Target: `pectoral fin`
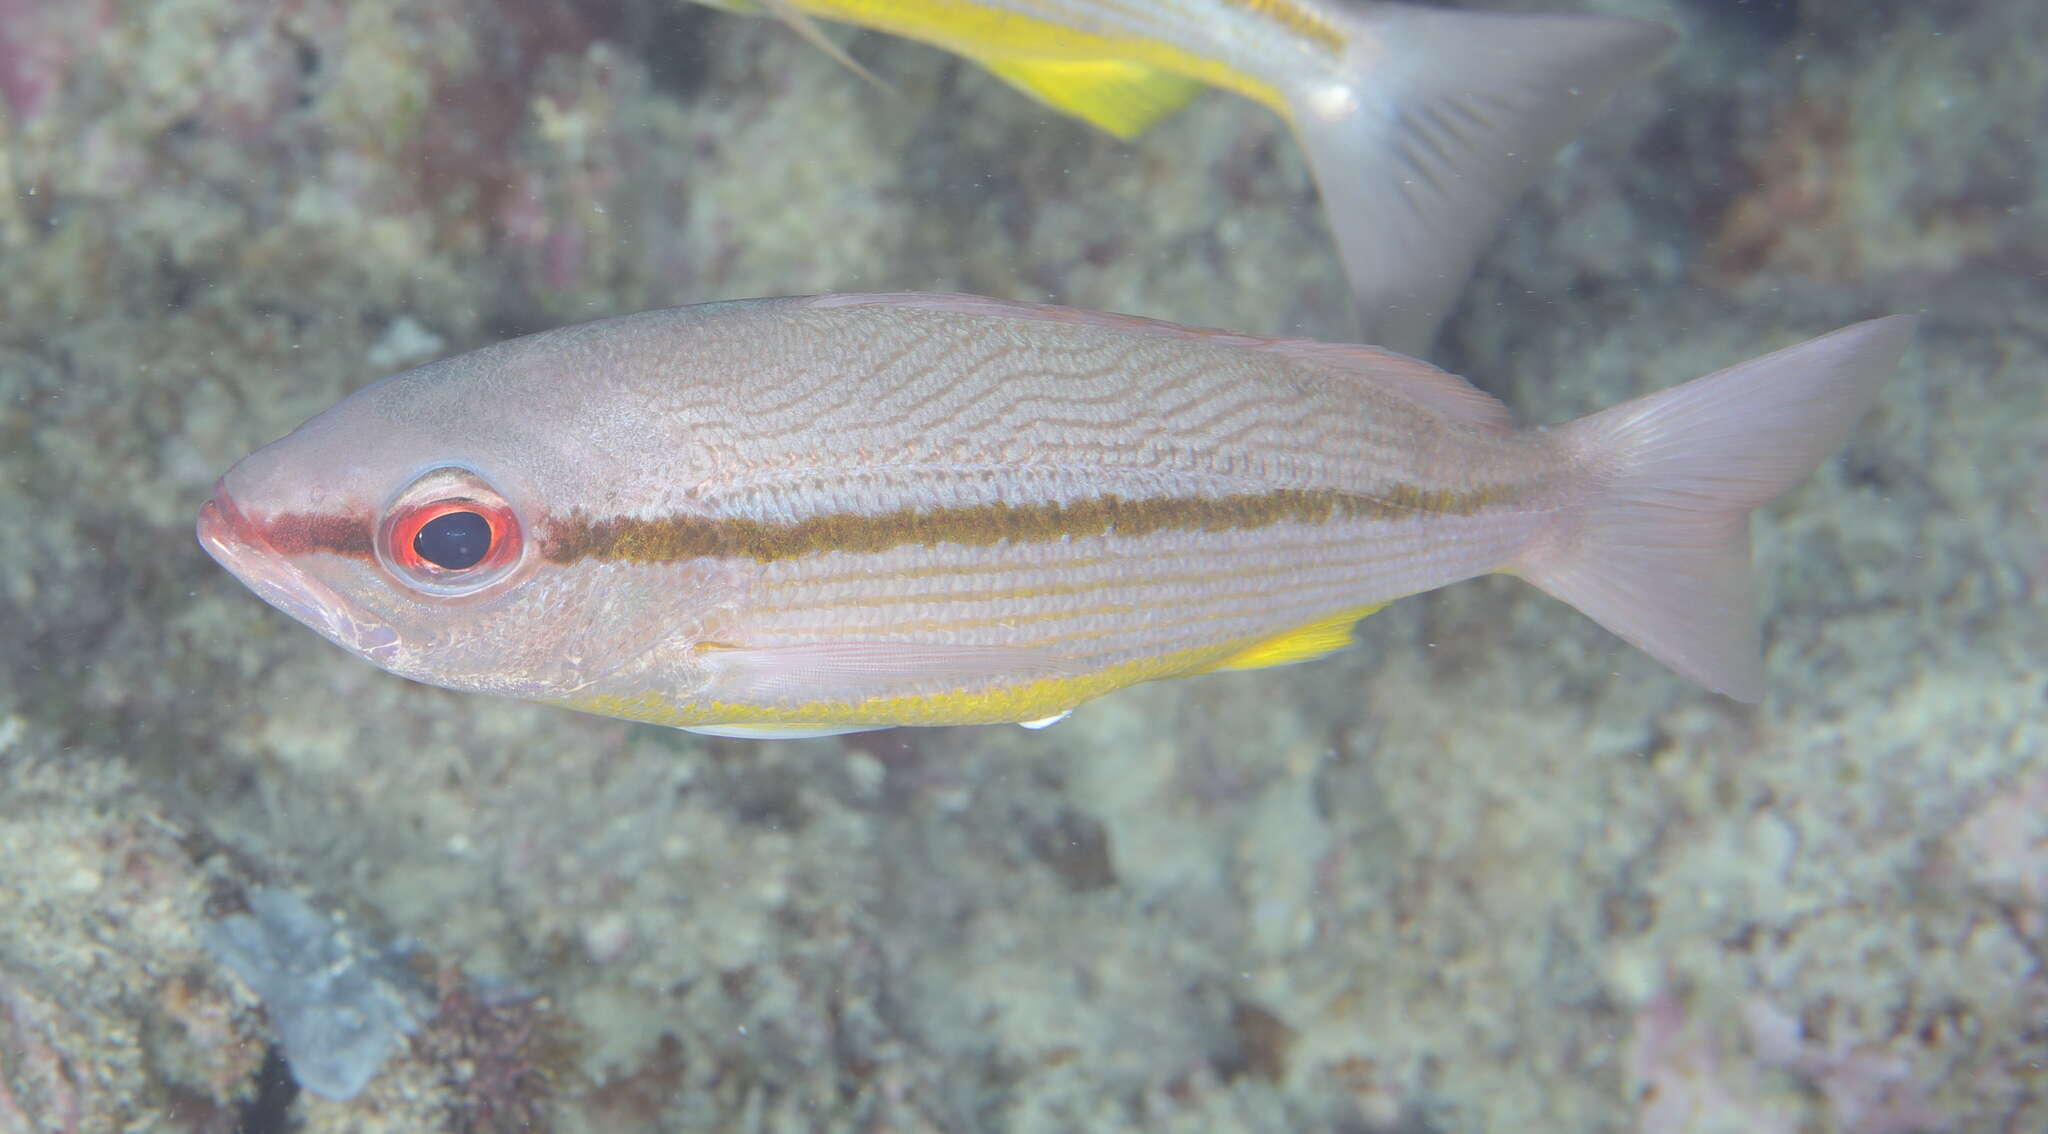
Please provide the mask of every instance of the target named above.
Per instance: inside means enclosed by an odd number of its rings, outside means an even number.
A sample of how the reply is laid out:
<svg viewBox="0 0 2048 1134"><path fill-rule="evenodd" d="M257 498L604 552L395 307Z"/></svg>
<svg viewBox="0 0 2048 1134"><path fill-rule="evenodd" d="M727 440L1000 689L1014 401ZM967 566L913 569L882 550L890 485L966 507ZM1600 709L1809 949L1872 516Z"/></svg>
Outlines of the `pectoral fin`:
<svg viewBox="0 0 2048 1134"><path fill-rule="evenodd" d="M1066 659L1037 651L1007 647L883 642L855 642L810 645L774 646L706 645L699 655L714 672L716 696L721 701L782 709L822 704L857 704L871 701L975 694L982 691L1080 677L1080 669Z"/></svg>
<svg viewBox="0 0 2048 1134"><path fill-rule="evenodd" d="M1079 118L1124 140L1134 138L1159 120L1186 105L1203 87L1198 81L1139 64L1116 60L978 59L981 64L997 76L1059 110Z"/></svg>
<svg viewBox="0 0 2048 1134"><path fill-rule="evenodd" d="M897 94L894 88L875 75L857 61L825 33L814 19L791 0L755 0L745 6L770 14L822 52L879 90L891 95ZM745 10L737 7L732 10Z"/></svg>

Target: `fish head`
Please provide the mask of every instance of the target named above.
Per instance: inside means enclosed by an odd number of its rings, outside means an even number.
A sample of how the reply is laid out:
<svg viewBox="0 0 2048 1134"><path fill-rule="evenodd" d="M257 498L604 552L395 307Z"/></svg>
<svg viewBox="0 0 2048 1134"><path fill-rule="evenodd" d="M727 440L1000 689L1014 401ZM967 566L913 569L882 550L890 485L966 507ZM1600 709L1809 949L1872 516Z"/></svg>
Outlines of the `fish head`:
<svg viewBox="0 0 2048 1134"><path fill-rule="evenodd" d="M229 468L199 512L197 534L203 549L259 596L346 650L403 677L454 689L561 703L601 696L687 696L694 680L688 659L737 581L717 563L647 566L550 558L554 534L590 505L593 484L609 477L600 437L587 447L564 442L537 421L562 403L538 404L522 395L556 376L496 369L480 382L474 355L388 378L358 392ZM547 351L525 358L525 370L548 369ZM615 504L625 490L616 485L598 499Z"/></svg>

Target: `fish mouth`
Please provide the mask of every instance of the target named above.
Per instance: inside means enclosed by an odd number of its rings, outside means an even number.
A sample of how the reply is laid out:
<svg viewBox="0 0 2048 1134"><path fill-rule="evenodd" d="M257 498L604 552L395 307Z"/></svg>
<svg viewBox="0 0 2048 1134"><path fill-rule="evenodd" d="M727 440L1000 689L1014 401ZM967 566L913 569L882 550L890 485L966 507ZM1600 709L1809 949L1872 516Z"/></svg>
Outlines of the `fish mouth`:
<svg viewBox="0 0 2048 1134"><path fill-rule="evenodd" d="M391 627L370 619L329 587L306 574L273 547L232 497L223 478L199 511L196 533L199 544L214 560L264 600L334 642L383 665L392 660L399 646L398 634Z"/></svg>

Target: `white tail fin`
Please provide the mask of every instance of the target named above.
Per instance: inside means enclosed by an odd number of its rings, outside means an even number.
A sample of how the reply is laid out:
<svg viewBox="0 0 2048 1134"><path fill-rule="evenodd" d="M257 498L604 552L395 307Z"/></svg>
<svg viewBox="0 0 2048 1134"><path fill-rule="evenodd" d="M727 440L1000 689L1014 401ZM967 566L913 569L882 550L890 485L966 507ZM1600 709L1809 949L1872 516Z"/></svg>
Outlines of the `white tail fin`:
<svg viewBox="0 0 2048 1134"><path fill-rule="evenodd" d="M1305 82L1289 88L1293 122L1307 155L1370 342L1412 355L1424 354L1508 204L1548 165L1554 152L1589 120L1613 90L1657 61L1675 33L1659 25L1606 17L1494 14L1387 5L1342 12L1348 28L1342 81Z"/></svg>
<svg viewBox="0 0 2048 1134"><path fill-rule="evenodd" d="M1589 482L1589 497L1571 523L1509 568L1687 677L1739 700L1761 700L1764 686L1749 552L1748 513L1795 486L1841 446L1905 348L1916 321L1910 316L1891 316L1860 323L1660 392L1630 401L1561 427L1566 443Z"/></svg>

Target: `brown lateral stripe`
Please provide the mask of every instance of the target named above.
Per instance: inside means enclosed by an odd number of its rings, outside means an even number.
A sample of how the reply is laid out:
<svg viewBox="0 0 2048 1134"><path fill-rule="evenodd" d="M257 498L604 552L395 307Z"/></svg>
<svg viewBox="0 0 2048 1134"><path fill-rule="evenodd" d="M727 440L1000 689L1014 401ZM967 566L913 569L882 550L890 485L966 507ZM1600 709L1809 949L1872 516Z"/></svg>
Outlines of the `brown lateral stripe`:
<svg viewBox="0 0 2048 1134"><path fill-rule="evenodd" d="M743 518L668 517L659 519L571 517L556 524L543 542L543 555L557 564L582 560L668 562L700 558L748 558L764 564L827 551L870 553L905 545L1026 543L1109 534L1136 537L1167 530L1216 532L1254 530L1285 522L1318 523L1335 520L1390 519L1424 514L1468 515L1512 496L1508 486L1489 486L1470 491L1430 491L1398 484L1383 495L1289 489L1215 497L1122 498L1111 494L1065 504L1001 504L900 510L879 514L832 513L783 524Z"/></svg>
<svg viewBox="0 0 2048 1134"><path fill-rule="evenodd" d="M265 543L281 555L294 556L322 552L353 558L372 558L371 521L362 517L308 513L287 513L253 525Z"/></svg>

